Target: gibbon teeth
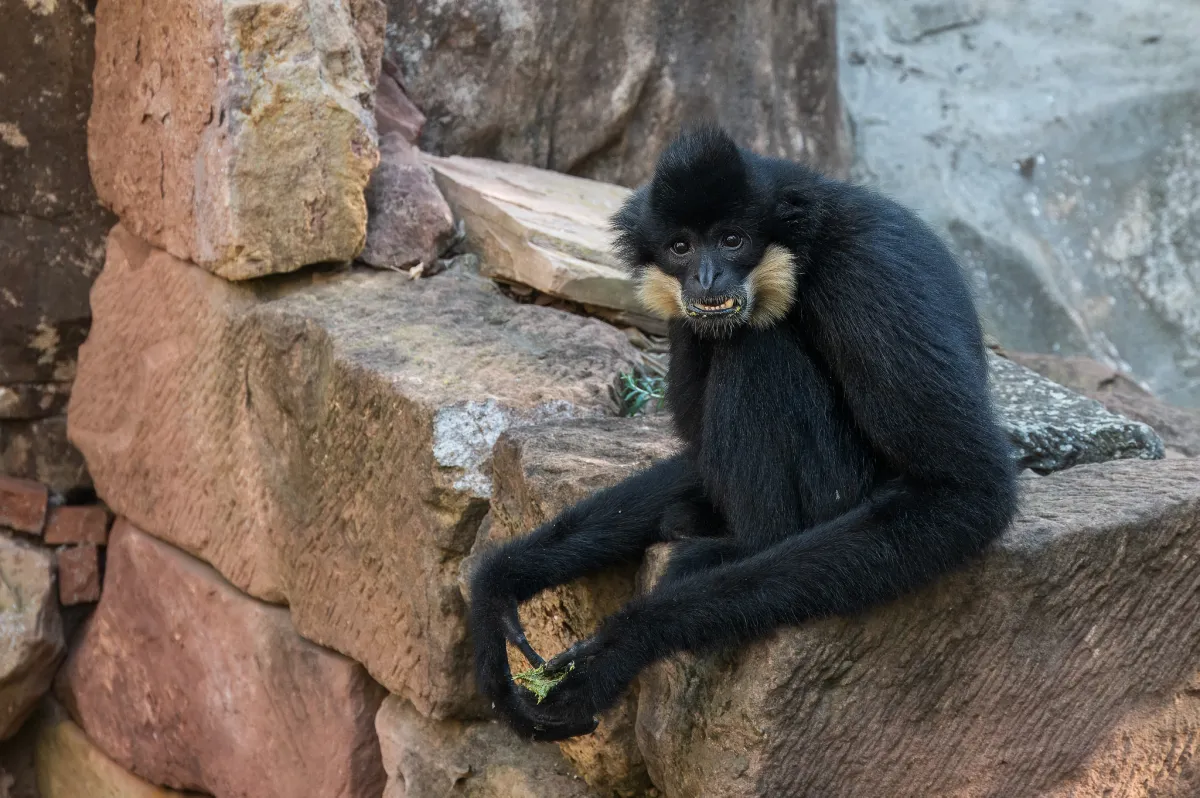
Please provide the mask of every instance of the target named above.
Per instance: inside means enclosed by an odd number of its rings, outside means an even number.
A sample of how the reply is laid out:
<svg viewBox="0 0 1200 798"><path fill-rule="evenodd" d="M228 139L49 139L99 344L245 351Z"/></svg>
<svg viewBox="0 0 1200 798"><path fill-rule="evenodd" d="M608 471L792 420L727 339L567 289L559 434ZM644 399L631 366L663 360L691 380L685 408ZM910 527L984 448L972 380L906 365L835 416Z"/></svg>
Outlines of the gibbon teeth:
<svg viewBox="0 0 1200 798"><path fill-rule="evenodd" d="M717 304L696 303L698 307L704 310L712 311L729 309L734 306L734 300L730 298L721 303Z"/></svg>

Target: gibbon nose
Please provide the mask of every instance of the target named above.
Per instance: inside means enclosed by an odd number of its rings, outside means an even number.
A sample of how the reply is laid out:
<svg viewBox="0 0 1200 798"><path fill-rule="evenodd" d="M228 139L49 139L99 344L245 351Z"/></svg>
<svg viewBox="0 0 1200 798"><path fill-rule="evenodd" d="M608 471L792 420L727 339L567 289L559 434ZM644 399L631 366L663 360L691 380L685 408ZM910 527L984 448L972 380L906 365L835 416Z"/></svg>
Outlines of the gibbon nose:
<svg viewBox="0 0 1200 798"><path fill-rule="evenodd" d="M702 289L706 291L710 290L717 279L721 276L721 271L712 258L705 257L701 259L698 275L698 281Z"/></svg>

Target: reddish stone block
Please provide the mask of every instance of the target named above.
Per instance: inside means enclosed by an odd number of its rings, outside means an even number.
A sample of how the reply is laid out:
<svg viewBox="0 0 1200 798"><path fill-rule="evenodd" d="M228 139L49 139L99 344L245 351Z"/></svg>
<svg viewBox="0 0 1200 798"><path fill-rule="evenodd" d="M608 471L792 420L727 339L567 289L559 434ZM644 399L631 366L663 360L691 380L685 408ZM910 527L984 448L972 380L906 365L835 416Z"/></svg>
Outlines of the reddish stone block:
<svg viewBox="0 0 1200 798"><path fill-rule="evenodd" d="M299 637L285 608L269 605L241 593L205 564L118 519L110 537L103 595L59 673L58 695L90 741L120 766L154 784L226 798L381 798L385 779L374 719L385 694L358 663ZM59 798L85 798L77 792Z"/></svg>
<svg viewBox="0 0 1200 798"><path fill-rule="evenodd" d="M58 570L60 604L67 606L99 601L101 590L98 546L90 544L60 548L56 555Z"/></svg>
<svg viewBox="0 0 1200 798"><path fill-rule="evenodd" d="M103 505L96 505L59 507L50 510L43 537L47 544L89 544L106 545L109 523L109 515Z"/></svg>
<svg viewBox="0 0 1200 798"><path fill-rule="evenodd" d="M49 498L48 489L43 485L34 481L5 476L0 476L0 526L6 526L17 531L40 535L45 522Z"/></svg>

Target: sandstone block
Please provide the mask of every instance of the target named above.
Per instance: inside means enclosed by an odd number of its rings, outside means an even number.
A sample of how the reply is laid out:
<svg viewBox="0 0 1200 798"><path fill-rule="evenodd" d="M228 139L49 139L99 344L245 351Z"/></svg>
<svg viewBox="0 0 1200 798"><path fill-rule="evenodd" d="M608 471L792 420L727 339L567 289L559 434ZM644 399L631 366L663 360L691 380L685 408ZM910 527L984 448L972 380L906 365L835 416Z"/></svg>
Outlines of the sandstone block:
<svg viewBox="0 0 1200 798"><path fill-rule="evenodd" d="M34 418L62 411L40 406L44 399L67 391L74 373L77 346L85 339L89 321L88 290L103 261L103 239L113 220L97 201L88 170L85 121L91 98L94 22L83 0L52 2L0 1L0 149L0 418ZM12 393L25 394L23 410L12 409Z"/></svg>
<svg viewBox="0 0 1200 798"><path fill-rule="evenodd" d="M42 798L184 798L182 793L152 785L121 767L106 755L90 741L79 727L59 710L42 721L37 732L36 753L37 786Z"/></svg>
<svg viewBox="0 0 1200 798"><path fill-rule="evenodd" d="M5 526L17 531L38 535L42 534L46 519L49 496L47 488L41 483L0 474L0 526Z"/></svg>
<svg viewBox="0 0 1200 798"><path fill-rule="evenodd" d="M95 90L88 130L90 168L99 196L138 236L231 280L287 271L315 262L351 260L362 248L367 226L363 190L378 158L371 107L382 44L383 17L379 0L346 3L341 0L205 0L150 3L108 2L97 8Z"/></svg>
<svg viewBox="0 0 1200 798"><path fill-rule="evenodd" d="M663 417L651 419L595 419L540 425L508 431L498 441L494 451L493 470L495 483L488 540L502 540L525 533L595 491L613 484L672 454L678 446ZM547 658L592 633L602 619L615 611L635 593L635 567L589 577L542 594L521 607L521 618L532 645ZM633 735L637 701L636 689L608 714L595 734L559 743L563 753L583 779L599 790L641 794L650 783ZM529 667L515 648L510 655L514 671Z"/></svg>
<svg viewBox="0 0 1200 798"><path fill-rule="evenodd" d="M70 407L71 437L86 455L105 504L143 528L211 563L234 584L263 599L288 602L299 633L359 660L388 689L409 699L423 712L442 715L465 708L474 699L463 601L457 586L457 567L472 545L491 496L491 449L506 428L548 419L600 415L608 411L607 387L616 372L628 369L638 356L620 332L599 322L545 308L511 303L490 283L459 267L421 281L391 272L353 272L328 276L299 275L262 285L229 284L149 248L119 227L111 237L108 262L93 294L95 319Z"/></svg>
<svg viewBox="0 0 1200 798"><path fill-rule="evenodd" d="M82 455L67 439L67 420L64 414L53 417L29 420L0 421L0 473L44 483L52 492L67 495L90 489L92 482Z"/></svg>
<svg viewBox="0 0 1200 798"><path fill-rule="evenodd" d="M1200 652L1200 569L1193 555L1200 543L1200 465L1190 459L1149 463L1133 461L1087 466L1027 481L1023 513L983 560L912 596L856 618L826 620L783 631L740 652L700 659L680 656L656 666L642 675L637 736L655 782L670 798L798 795L944 798L1033 795L1059 798L1121 794L1192 795L1200 791L1200 774L1179 751L1200 729L1196 666Z"/></svg>
<svg viewBox="0 0 1200 798"><path fill-rule="evenodd" d="M108 550L106 590L60 676L59 693L74 718L98 747L123 767L156 784L220 795L292 798L296 796L366 798L379 795L383 779L373 721L383 692L358 664L297 636L284 609L244 596L207 565L142 532L123 519L115 526Z"/></svg>
<svg viewBox="0 0 1200 798"><path fill-rule="evenodd" d="M104 545L107 541L109 522L109 515L103 505L91 505L56 507L50 511L43 537L45 543L53 545L66 544L91 544Z"/></svg>
<svg viewBox="0 0 1200 798"><path fill-rule="evenodd" d="M701 0L629 0L619 3L559 3L552 0L483 0L451 4L430 0L387 0L393 18L403 22L389 33L387 51L400 68L408 94L429 118L421 137L421 149L440 155L473 156L526 164L630 186L646 181L662 148L686 122L710 118L728 127L736 138L768 154L801 159L838 173L849 163L838 84L836 7L832 0L715 4Z"/></svg>
<svg viewBox="0 0 1200 798"><path fill-rule="evenodd" d="M637 298L633 281L611 250L610 219L630 192L625 188L516 164L461 157L439 158L427 156L443 193L457 217L463 219L470 247L482 255L481 274L497 279L527 285L552 296L605 308L645 314Z"/></svg>
<svg viewBox="0 0 1200 798"><path fill-rule="evenodd" d="M0 740L5 740L15 733L49 687L65 646L59 609L55 593L52 555L50 551L10 537L0 531L0 664Z"/></svg>
<svg viewBox="0 0 1200 798"><path fill-rule="evenodd" d="M598 798L598 794L592 791L573 774L553 745L532 743L522 740L497 722L466 723L455 721L437 721L426 718L401 699L391 695L384 702L377 716L376 723L384 765L389 780L383 798L422 798L454 794L472 798Z"/></svg>
<svg viewBox="0 0 1200 798"><path fill-rule="evenodd" d="M1143 388L1129 375L1090 358L1078 356L1070 357L1031 353L1009 352L1005 356L1051 380L1098 401L1111 412L1150 425L1162 439L1165 446L1187 456L1200 456L1200 409L1178 407L1162 401Z"/></svg>
<svg viewBox="0 0 1200 798"><path fill-rule="evenodd" d="M101 593L101 579L98 547L94 543L62 547L56 551L56 560L59 590L59 599L62 606L71 606L99 601Z"/></svg>

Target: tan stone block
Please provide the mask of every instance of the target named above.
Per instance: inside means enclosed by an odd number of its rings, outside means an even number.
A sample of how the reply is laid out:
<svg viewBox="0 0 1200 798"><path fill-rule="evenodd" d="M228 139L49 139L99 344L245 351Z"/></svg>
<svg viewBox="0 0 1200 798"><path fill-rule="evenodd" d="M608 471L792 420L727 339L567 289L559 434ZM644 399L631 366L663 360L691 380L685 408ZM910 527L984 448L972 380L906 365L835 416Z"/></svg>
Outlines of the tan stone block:
<svg viewBox="0 0 1200 798"><path fill-rule="evenodd" d="M115 525L108 551L106 591L60 675L59 694L75 719L97 746L122 766L153 783L219 795L244 795L259 798L375 798L384 783L373 720L384 693L357 663L298 637L285 610L243 595L206 564L140 531L123 519Z"/></svg>
<svg viewBox="0 0 1200 798"><path fill-rule="evenodd" d="M337 0L166 0L152 4L115 0L97 7L94 97L89 124L89 160L98 195L133 231L154 244L231 280L293 270L308 263L351 260L363 246L367 223L363 190L378 158L371 104L379 68L383 19L380 0L363 0L350 4Z"/></svg>
<svg viewBox="0 0 1200 798"><path fill-rule="evenodd" d="M459 267L421 281L391 272L359 271L330 275L300 275L255 285L227 283L155 250L118 227L111 236L108 263L93 293L94 322L70 405L71 439L84 451L105 504L142 528L210 562L233 583L259 598L289 603L298 632L364 663L377 681L438 717L470 708L475 697L458 567L471 548L491 495L491 448L504 429L548 419L603 415L609 409L608 387L617 371L628 369L639 357L620 332L597 321L507 300L491 283Z"/></svg>

